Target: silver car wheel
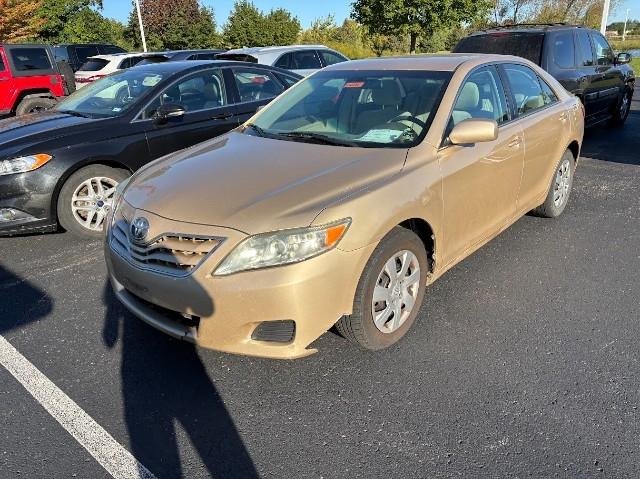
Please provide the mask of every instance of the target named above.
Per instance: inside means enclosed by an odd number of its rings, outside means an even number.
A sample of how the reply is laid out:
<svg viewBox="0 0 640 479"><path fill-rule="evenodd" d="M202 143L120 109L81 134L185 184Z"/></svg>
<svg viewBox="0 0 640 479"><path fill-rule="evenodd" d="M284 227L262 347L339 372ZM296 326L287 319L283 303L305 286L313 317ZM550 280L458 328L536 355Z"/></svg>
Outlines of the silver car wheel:
<svg viewBox="0 0 640 479"><path fill-rule="evenodd" d="M619 115L620 113L620 118L623 119L626 117L627 113L630 108L631 100L631 94L629 93L625 93L623 97L621 105Z"/></svg>
<svg viewBox="0 0 640 479"><path fill-rule="evenodd" d="M556 207L562 206L567 201L571 184L571 164L569 159L564 159L557 170L555 181L553 201Z"/></svg>
<svg viewBox="0 0 640 479"><path fill-rule="evenodd" d="M418 259L415 254L407 250L401 250L388 259L378 277L374 288L372 302L372 313L375 326L383 333L392 333L398 330L410 315L415 305L420 285L420 267Z"/></svg>
<svg viewBox="0 0 640 479"><path fill-rule="evenodd" d="M104 177L95 177L83 181L75 190L72 197L71 206L74 219L85 228L95 231L102 231L104 220L113 206L113 198L118 182L110 178Z"/></svg>

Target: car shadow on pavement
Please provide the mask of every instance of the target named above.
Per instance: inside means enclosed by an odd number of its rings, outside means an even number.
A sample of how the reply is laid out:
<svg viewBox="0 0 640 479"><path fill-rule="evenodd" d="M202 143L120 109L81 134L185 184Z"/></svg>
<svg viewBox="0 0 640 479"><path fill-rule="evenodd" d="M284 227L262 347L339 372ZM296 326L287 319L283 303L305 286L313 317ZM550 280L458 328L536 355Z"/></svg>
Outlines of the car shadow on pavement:
<svg viewBox="0 0 640 479"><path fill-rule="evenodd" d="M0 265L0 296L2 299L0 302L0 334L4 334L9 331L18 328L47 316L53 309L53 301L49 295L26 280L18 276Z"/></svg>
<svg viewBox="0 0 640 479"><path fill-rule="evenodd" d="M120 303L107 282L103 295L106 313L103 337L108 347L114 347L119 339L122 350L121 373L125 417L132 453L136 459L159 478L180 478L193 475L184 471L181 464L177 423L182 427L199 455L209 475L218 478L251 478L258 477L257 471L226 407L198 354L195 345L174 339L153 329L127 311Z"/></svg>

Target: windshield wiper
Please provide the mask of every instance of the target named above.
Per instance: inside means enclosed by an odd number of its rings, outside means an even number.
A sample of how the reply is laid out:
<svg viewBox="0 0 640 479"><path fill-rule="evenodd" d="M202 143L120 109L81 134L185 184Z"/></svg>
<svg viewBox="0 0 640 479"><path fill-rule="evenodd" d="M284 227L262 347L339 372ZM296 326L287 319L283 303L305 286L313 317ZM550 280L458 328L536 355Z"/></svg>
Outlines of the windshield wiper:
<svg viewBox="0 0 640 479"><path fill-rule="evenodd" d="M331 145L338 146L353 147L357 146L357 142L352 142L335 138L325 135L316 133L306 132L290 132L280 134L280 136L288 138L303 140L307 140L314 141L318 143Z"/></svg>
<svg viewBox="0 0 640 479"><path fill-rule="evenodd" d="M253 123L250 123L246 125L247 128L251 128L252 129L261 137L265 137L266 135L265 131L260 127L257 125Z"/></svg>
<svg viewBox="0 0 640 479"><path fill-rule="evenodd" d="M57 110L59 113L66 114L73 116L75 116L85 118L92 118L86 114L70 110Z"/></svg>

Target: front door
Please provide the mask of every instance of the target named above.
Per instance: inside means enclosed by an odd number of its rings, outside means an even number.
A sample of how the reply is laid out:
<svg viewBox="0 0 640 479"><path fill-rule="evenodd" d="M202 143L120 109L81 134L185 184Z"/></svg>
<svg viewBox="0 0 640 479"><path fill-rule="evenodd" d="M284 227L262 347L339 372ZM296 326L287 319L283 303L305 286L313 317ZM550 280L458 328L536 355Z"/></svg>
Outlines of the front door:
<svg viewBox="0 0 640 479"><path fill-rule="evenodd" d="M147 121L147 137L152 158L157 158L164 155L196 144L220 135L229 131L238 125L238 118L236 114L236 107L230 102L227 92L228 88L221 69L217 68L201 71L178 80L166 88L155 99L143 112L143 121ZM183 106L185 113L182 117L171 118L164 122L159 122L153 118L158 106L167 104Z"/></svg>
<svg viewBox="0 0 640 479"><path fill-rule="evenodd" d="M11 86L11 76L9 69L8 61L4 57L4 51L0 48L0 114L8 112L12 107L11 102L13 95L13 90Z"/></svg>
<svg viewBox="0 0 640 479"><path fill-rule="evenodd" d="M510 116L502 83L497 70L493 65L473 71L463 84L451 114L449 131L459 122L473 118L493 119L499 124L499 131L497 140L470 145L453 145L445 143L438 153L443 177L444 233L448 256L442 259L446 265L457 259L474 246L499 230L515 213L518 194L522 174L524 145L522 131L517 123L509 122Z"/></svg>
<svg viewBox="0 0 640 479"><path fill-rule="evenodd" d="M624 82L620 71L614 63L614 56L613 51L608 42L600 33L595 32L591 33L595 51L596 69L595 85L598 91L597 106L599 112L609 113L617 106Z"/></svg>

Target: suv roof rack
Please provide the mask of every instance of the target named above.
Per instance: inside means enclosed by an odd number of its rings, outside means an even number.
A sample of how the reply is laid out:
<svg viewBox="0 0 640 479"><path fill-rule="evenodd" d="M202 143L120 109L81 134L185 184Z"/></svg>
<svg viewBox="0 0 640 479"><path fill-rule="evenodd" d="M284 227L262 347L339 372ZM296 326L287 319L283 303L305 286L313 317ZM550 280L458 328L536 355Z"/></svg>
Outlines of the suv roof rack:
<svg viewBox="0 0 640 479"><path fill-rule="evenodd" d="M585 28L581 25L577 25L571 24L564 22L553 22L549 23L518 23L502 25L498 25L481 30L482 31L498 30L505 29L518 28L525 27L523 28L534 27L560 27L564 26L576 28Z"/></svg>

